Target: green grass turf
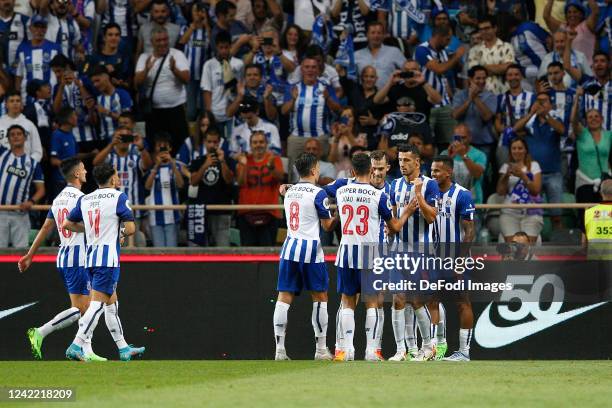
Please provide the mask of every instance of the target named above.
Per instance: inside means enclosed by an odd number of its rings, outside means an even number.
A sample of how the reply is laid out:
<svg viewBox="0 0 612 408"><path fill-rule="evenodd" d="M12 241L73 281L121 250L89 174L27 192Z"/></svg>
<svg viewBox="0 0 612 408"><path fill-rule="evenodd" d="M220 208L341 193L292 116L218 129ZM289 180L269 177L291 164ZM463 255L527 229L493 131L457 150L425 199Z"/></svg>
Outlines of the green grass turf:
<svg viewBox="0 0 612 408"><path fill-rule="evenodd" d="M362 362L340 363L305 361L276 362L272 361L135 361L127 363L116 362L100 363L45 362L0 362L0 386L76 387L76 403L0 403L1 406L102 407L124 408L128 407L263 406L267 407L378 406L430 407L434 406L463 407L549 406L554 407L609 407L612 403L612 361L475 361L468 363L435 362L419 363L370 363Z"/></svg>

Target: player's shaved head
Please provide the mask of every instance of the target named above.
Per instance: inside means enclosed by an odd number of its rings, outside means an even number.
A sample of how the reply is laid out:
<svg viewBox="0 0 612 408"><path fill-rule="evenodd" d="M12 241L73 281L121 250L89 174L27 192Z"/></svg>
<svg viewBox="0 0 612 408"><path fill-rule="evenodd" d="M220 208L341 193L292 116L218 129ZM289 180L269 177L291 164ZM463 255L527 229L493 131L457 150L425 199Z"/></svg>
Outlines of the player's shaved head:
<svg viewBox="0 0 612 408"><path fill-rule="evenodd" d="M311 170L317 166L318 158L314 154L305 152L299 155L295 163L296 168L298 173L300 177L307 177L311 175Z"/></svg>
<svg viewBox="0 0 612 408"><path fill-rule="evenodd" d="M356 153L351 159L353 170L356 176L364 176L369 174L371 167L371 160L369 156L365 153Z"/></svg>
<svg viewBox="0 0 612 408"><path fill-rule="evenodd" d="M66 181L70 181L76 179L75 171L80 165L82 163L81 160L75 157L71 157L66 159L61 162L60 169L63 176Z"/></svg>
<svg viewBox="0 0 612 408"><path fill-rule="evenodd" d="M114 176L116 170L111 163L105 163L97 166L93 170L93 175L94 179L99 186L101 186L109 183L110 179Z"/></svg>

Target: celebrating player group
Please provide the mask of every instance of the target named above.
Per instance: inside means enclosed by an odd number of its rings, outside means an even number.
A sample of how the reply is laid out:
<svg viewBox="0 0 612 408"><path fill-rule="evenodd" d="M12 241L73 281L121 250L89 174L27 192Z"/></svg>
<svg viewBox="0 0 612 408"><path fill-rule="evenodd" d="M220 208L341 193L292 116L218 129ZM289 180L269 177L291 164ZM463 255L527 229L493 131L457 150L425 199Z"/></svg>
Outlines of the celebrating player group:
<svg viewBox="0 0 612 408"><path fill-rule="evenodd" d="M373 291L367 270L373 254L392 249L417 256L433 256L452 246L454 257L465 253L474 237L474 206L470 191L452 181L453 159L447 156L439 156L434 159L431 172L433 179L421 174L420 152L413 146L399 145L398 160L402 176L388 184L386 180L389 164L386 154L382 151L355 154L352 159L353 178L337 180L326 186L318 187L319 165L316 157L308 152L299 156L295 163L300 179L297 184L281 186L287 222L287 236L281 251L278 281L278 296L273 317L274 332L276 341L276 360L289 360L285 345L289 308L295 296L303 290L309 291L313 300L312 323L316 340L315 360L354 361L355 310L360 295L366 308L365 329L366 339L365 361L384 361L381 351L384 316L384 293ZM473 314L467 292L454 295L459 312L459 349L446 358L446 313L438 292L393 292L392 323L397 351L390 361L426 361L431 360L468 361L473 325ZM321 227L328 231L334 229L339 219L341 238L335 261L337 269L337 290L342 296L336 319L336 348L333 356L327 348L328 311L327 307L329 280L319 235ZM417 271L416 277L427 278L428 271ZM334 199L337 210L332 214L330 203ZM422 343L419 349L417 329ZM455 280L462 278L451 271Z"/></svg>

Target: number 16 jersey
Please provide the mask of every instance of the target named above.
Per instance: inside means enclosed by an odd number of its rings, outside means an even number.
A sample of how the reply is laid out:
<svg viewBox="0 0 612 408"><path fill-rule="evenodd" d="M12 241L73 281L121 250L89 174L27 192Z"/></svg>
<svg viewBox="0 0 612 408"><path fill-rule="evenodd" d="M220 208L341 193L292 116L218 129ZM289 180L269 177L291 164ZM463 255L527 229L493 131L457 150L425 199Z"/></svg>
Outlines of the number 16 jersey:
<svg viewBox="0 0 612 408"><path fill-rule="evenodd" d="M76 207L78 200L84 194L74 186L68 185L56 196L48 213L46 218L54 219L59 233L60 240L60 244L55 265L59 268L80 267L85 267L85 245L84 234L71 231L62 228L63 221L67 218L72 209Z"/></svg>
<svg viewBox="0 0 612 408"><path fill-rule="evenodd" d="M79 198L75 207L70 213L68 219L74 222L83 222L85 228L86 248L86 267L119 267L120 241L120 223L124 221L133 221L134 217L126 194L111 188L102 188Z"/></svg>

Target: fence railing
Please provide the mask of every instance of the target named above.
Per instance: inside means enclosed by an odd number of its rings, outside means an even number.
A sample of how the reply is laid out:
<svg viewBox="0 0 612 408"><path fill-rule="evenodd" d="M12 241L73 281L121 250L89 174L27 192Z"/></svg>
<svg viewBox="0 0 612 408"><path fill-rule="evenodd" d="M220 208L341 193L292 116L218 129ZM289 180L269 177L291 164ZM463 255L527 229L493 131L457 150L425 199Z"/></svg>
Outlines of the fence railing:
<svg viewBox="0 0 612 408"><path fill-rule="evenodd" d="M503 209L586 209L598 204L596 203L540 203L536 204L476 204L476 209L484 210ZM250 210L255 211L284 209L283 205L279 204L260 205L248 204L233 204L231 205L206 205L206 211L227 211ZM183 211L187 209L187 205L183 204L177 205L131 205L132 209L137 210L178 210ZM0 211L13 211L20 210L19 205L0 205ZM30 210L46 211L50 209L51 205L33 205ZM332 205L332 208L336 207Z"/></svg>

